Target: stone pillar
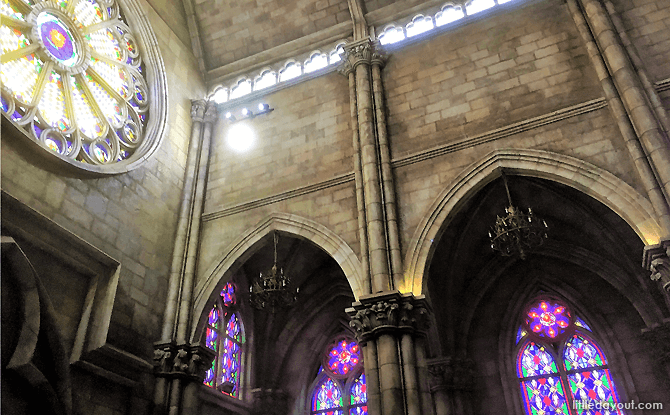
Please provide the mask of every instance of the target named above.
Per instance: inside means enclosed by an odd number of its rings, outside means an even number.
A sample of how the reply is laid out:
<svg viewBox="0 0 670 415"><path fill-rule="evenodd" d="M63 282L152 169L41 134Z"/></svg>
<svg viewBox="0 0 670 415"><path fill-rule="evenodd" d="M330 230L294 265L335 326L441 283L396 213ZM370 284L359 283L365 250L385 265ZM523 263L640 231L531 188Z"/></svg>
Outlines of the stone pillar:
<svg viewBox="0 0 670 415"><path fill-rule="evenodd" d="M393 291L376 295L363 296L346 311L351 318L350 325L355 328L358 341L364 347L366 374L374 372L376 362L378 370L378 385L373 377L367 377L368 390L374 391L379 390L381 405L379 412L373 412L373 405L370 406L370 415L418 415L423 414L420 383L418 379L418 374L415 343L417 338L425 336L429 310L425 297ZM369 348L376 346L376 360L373 352Z"/></svg>
<svg viewBox="0 0 670 415"><path fill-rule="evenodd" d="M654 356L658 364L658 368L661 369L666 377L666 384L670 389L670 319L666 319L663 323L643 330L642 335L646 339L649 346L650 355Z"/></svg>
<svg viewBox="0 0 670 415"><path fill-rule="evenodd" d="M645 246L643 254L643 267L651 272L651 279L658 282L660 286L666 293L670 293L670 239L664 239L658 245Z"/></svg>
<svg viewBox="0 0 670 415"><path fill-rule="evenodd" d="M471 360L448 357L433 359L428 362L428 368L430 375L431 390L433 394L435 405L436 415L467 415L472 413L472 406L470 393L473 387L474 371L474 364Z"/></svg>

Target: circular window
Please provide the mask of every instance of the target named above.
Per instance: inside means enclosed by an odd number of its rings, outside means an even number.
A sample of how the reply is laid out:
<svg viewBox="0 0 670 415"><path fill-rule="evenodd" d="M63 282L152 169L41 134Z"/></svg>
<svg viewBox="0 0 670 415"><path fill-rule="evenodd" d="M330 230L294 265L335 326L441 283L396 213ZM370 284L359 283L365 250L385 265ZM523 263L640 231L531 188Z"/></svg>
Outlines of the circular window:
<svg viewBox="0 0 670 415"><path fill-rule="evenodd" d="M527 308L525 322L524 326L528 331L538 337L552 340L561 338L566 334L567 330L573 323L573 319L572 314L569 308L561 302L550 298L544 298L535 301Z"/></svg>
<svg viewBox="0 0 670 415"><path fill-rule="evenodd" d="M328 352L325 356L322 364L324 368L337 377L347 376L352 370L358 367L361 361L361 357L360 348L356 342L351 339L345 337L337 340L330 347Z"/></svg>
<svg viewBox="0 0 670 415"><path fill-rule="evenodd" d="M0 11L3 15L0 37L3 55L1 104L4 114L46 152L82 169L102 173L119 173L133 168L155 150L162 134L165 112L165 77L155 40L147 22L134 0L124 1L147 47L140 56L137 40L115 0L62 0L58 2L38 2L34 0L1 0ZM152 89L148 87L145 79L153 80ZM148 96L148 90L155 91L157 96Z"/></svg>

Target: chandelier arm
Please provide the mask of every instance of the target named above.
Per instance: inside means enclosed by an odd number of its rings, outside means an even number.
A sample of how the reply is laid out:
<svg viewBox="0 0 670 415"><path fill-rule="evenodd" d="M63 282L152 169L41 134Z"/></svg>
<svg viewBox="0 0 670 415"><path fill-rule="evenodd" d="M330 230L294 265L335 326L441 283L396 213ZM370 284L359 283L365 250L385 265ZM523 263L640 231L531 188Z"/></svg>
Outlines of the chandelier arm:
<svg viewBox="0 0 670 415"><path fill-rule="evenodd" d="M507 195L509 203L509 206L513 206L513 205L510 192L509 189L506 174L505 176L504 170L501 169L501 176L503 180Z"/></svg>

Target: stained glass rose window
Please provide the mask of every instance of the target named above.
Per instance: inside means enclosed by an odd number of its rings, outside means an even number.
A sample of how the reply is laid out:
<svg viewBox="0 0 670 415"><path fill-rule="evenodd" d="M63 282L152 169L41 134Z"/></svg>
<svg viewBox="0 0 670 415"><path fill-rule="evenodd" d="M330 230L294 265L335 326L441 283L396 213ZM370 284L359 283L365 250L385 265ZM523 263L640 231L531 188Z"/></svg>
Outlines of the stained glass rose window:
<svg viewBox="0 0 670 415"><path fill-rule="evenodd" d="M0 39L2 47L2 111L35 142L71 163L89 170L106 171L95 166L128 165L156 146L146 142L146 132L150 119L148 87L145 78L146 67L140 55L138 43L116 0L63 0L57 1L15 0L0 0L0 12L2 16Z"/></svg>

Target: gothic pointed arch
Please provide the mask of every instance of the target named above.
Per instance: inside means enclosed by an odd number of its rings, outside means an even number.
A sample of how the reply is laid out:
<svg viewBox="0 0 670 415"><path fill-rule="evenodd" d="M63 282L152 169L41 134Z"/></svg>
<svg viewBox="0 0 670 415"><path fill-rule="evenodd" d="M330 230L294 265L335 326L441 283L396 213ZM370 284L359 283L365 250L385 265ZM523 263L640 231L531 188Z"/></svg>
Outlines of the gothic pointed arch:
<svg viewBox="0 0 670 415"><path fill-rule="evenodd" d="M210 295L221 281L229 281L237 268L257 250L260 249L258 242L274 231L286 233L309 241L319 247L334 259L342 270L356 299L363 294L364 281L359 260L354 252L342 238L324 226L296 215L284 213L273 213L232 242L218 261L205 272L205 278L196 286L193 315L197 320L192 323L193 331L190 336L195 337L203 327L203 322L200 318L204 313L208 303Z"/></svg>
<svg viewBox="0 0 670 415"><path fill-rule="evenodd" d="M605 170L584 161L568 156L542 150L502 149L491 152L482 159L466 169L452 181L451 185L442 192L433 203L415 231L409 244L405 259L406 269L402 281L397 281L396 286L407 292L422 293L425 289L425 275L441 232L453 219L463 205L479 190L499 176L498 170L502 168L511 171L516 175L534 177L551 180L575 188L605 205L625 221L646 245L657 243L663 231L657 220L651 203L628 184Z"/></svg>

